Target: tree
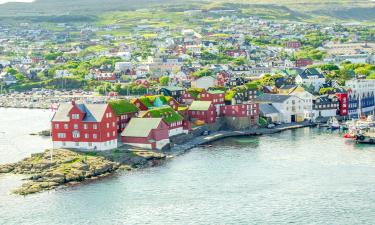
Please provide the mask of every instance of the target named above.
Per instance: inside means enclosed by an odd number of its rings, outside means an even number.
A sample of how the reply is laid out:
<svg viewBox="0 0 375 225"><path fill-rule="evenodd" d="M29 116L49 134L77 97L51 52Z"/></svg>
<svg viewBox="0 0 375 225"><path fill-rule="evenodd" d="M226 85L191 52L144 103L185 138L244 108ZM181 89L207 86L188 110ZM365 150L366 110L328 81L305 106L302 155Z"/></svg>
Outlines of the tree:
<svg viewBox="0 0 375 225"><path fill-rule="evenodd" d="M163 76L159 78L159 82L161 86L167 86L169 83L169 77L167 76Z"/></svg>
<svg viewBox="0 0 375 225"><path fill-rule="evenodd" d="M239 57L235 59L234 58L233 63L238 66L243 65L246 63L246 59L243 57Z"/></svg>
<svg viewBox="0 0 375 225"><path fill-rule="evenodd" d="M193 73L192 74L193 77L197 77L198 78L206 76L212 76L212 73L209 69L205 68L203 69L201 69Z"/></svg>

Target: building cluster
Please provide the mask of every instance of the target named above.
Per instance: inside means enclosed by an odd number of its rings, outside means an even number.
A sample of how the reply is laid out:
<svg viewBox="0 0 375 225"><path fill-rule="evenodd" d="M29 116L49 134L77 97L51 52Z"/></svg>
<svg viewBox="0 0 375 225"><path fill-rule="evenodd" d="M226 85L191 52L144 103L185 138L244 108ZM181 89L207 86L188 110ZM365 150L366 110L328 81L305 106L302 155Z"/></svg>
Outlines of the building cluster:
<svg viewBox="0 0 375 225"><path fill-rule="evenodd" d="M220 119L234 120L247 119L248 124L242 124L249 128L256 126L259 118L259 105L255 101L258 92L254 90L244 89L244 93L233 93L230 97L223 91L202 89L188 90L176 87L161 87L158 95L146 95L128 100L122 99L112 100L104 104L89 104L72 102L60 105L52 119L52 136L54 148L73 148L93 150L106 150L116 148L120 143L133 146L151 149L163 149L170 143L170 137L187 134L197 127L205 125L209 126L216 123Z"/></svg>

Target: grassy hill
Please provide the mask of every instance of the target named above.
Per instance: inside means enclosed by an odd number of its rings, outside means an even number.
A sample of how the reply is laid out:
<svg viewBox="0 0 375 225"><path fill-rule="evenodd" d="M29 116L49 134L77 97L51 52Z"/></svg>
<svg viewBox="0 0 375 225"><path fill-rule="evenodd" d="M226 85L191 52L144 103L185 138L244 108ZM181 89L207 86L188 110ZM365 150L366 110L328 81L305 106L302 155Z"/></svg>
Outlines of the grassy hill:
<svg viewBox="0 0 375 225"><path fill-rule="evenodd" d="M139 9L145 9L162 10L168 12L184 11L190 9L216 10L221 9L236 9L238 13L246 15L253 15L265 18L287 20L313 22L330 22L337 21L341 22L346 21L351 22L355 21L369 23L375 23L375 1L369 0L261 0L263 1L255 0L37 0L32 3L11 3L0 5L0 19L24 19L36 21L47 21L51 22L72 21L89 21L97 19L101 14L106 13L124 11L133 11Z"/></svg>

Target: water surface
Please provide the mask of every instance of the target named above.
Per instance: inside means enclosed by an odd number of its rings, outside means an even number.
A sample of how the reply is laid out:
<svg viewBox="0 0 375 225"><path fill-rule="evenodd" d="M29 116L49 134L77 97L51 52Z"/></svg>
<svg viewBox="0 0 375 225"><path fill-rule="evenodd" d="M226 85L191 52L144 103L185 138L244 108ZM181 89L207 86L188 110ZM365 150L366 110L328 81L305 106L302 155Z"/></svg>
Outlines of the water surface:
<svg viewBox="0 0 375 225"><path fill-rule="evenodd" d="M161 224L284 224L288 223L303 224L373 224L375 212L375 147L364 145L360 146L344 141L339 134L325 132L314 129L305 128L294 131L289 131L274 135L248 138L231 138L215 142L212 148L197 148L161 166L128 173L119 173L112 177L84 185L25 197L10 195L9 191L20 184L19 176L0 176L0 224ZM19 152L15 150L9 153L9 160L18 158ZM31 129L24 126L19 128L21 133L28 133L22 129ZM45 126L44 121L38 119L40 128ZM0 147L0 154L4 155L7 150Z"/></svg>

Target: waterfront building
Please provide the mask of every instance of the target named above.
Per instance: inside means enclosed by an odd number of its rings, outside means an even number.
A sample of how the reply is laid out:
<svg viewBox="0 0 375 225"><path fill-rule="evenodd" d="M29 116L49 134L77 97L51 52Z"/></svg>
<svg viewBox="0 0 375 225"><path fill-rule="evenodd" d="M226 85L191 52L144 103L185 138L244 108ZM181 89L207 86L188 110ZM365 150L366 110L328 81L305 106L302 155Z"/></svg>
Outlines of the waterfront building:
<svg viewBox="0 0 375 225"><path fill-rule="evenodd" d="M109 104L77 104L73 100L71 104L62 104L59 106L52 119L52 134L53 148L71 148L85 150L107 150L117 148L117 123L115 114Z"/></svg>
<svg viewBox="0 0 375 225"><path fill-rule="evenodd" d="M216 90L211 90L207 91L205 90L199 94L199 100L202 101L211 101L214 106L215 106L217 115L220 116L221 114L221 107L225 105L224 98L225 96L224 91Z"/></svg>
<svg viewBox="0 0 375 225"><path fill-rule="evenodd" d="M264 94L262 95L257 97L255 101L260 104L266 104L271 105L279 112L281 116L280 121L286 123L297 122L301 122L305 119L304 116L304 103L302 99L296 96L292 95L269 94ZM262 109L265 106L261 106Z"/></svg>
<svg viewBox="0 0 375 225"><path fill-rule="evenodd" d="M193 101L188 110L188 116L192 119L204 121L207 124L216 122L216 118L217 114L216 113L216 109L214 105L213 105L211 101Z"/></svg>
<svg viewBox="0 0 375 225"><path fill-rule="evenodd" d="M118 132L121 132L125 127L132 117L134 117L138 115L139 109L135 105L124 99L120 99L122 100L114 100L109 102L109 104L116 115L117 125Z"/></svg>
<svg viewBox="0 0 375 225"><path fill-rule="evenodd" d="M169 137L185 133L188 133L188 129L187 122L182 115L175 111L169 106L164 106L166 107L155 108L148 110L143 116L143 118L162 118L164 122L168 125L169 133Z"/></svg>
<svg viewBox="0 0 375 225"><path fill-rule="evenodd" d="M348 105L349 105L348 110L349 116L352 118L358 118L362 114L369 114L373 112L375 108L375 98L374 100L375 92L375 80L367 79L353 79L345 82L345 84L348 89L348 96L349 100Z"/></svg>
<svg viewBox="0 0 375 225"><path fill-rule="evenodd" d="M316 97L313 101L313 107L314 117L315 119L319 117L333 117L339 115L340 110L339 109L339 101L336 95L324 95Z"/></svg>
<svg viewBox="0 0 375 225"><path fill-rule="evenodd" d="M159 150L162 149L170 143L169 138L169 132L168 125L164 122L162 118L132 118L125 128L121 134L121 138L123 143L129 145L143 148L148 149L155 149Z"/></svg>

